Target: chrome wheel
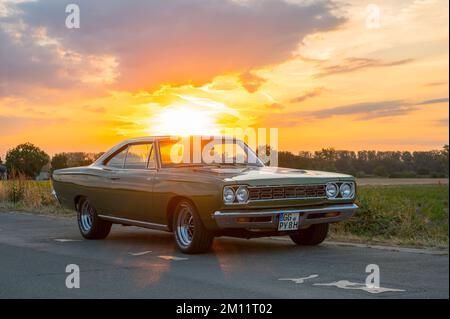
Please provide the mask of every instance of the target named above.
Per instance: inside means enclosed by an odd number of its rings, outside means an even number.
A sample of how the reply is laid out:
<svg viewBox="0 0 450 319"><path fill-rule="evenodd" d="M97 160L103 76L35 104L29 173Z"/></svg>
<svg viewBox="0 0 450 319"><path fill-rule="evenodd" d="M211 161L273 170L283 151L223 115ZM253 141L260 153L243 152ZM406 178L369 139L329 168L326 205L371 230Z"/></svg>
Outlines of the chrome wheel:
<svg viewBox="0 0 450 319"><path fill-rule="evenodd" d="M87 233L91 230L92 226L94 211L93 207L89 205L89 201L85 200L82 205L80 213L80 221L79 219L80 226L83 232Z"/></svg>
<svg viewBox="0 0 450 319"><path fill-rule="evenodd" d="M190 207L186 205L182 205L180 209L177 219L176 226L177 237L181 245L187 247L192 243L194 231L194 217Z"/></svg>

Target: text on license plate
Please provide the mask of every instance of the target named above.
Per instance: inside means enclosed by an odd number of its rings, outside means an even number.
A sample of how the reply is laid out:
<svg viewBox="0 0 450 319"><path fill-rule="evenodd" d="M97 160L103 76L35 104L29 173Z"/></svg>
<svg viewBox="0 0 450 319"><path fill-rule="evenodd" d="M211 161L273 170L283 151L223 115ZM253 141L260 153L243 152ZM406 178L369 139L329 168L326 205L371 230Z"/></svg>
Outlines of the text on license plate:
<svg viewBox="0 0 450 319"><path fill-rule="evenodd" d="M296 230L298 229L299 225L300 214L298 213L280 213L278 228L279 231Z"/></svg>

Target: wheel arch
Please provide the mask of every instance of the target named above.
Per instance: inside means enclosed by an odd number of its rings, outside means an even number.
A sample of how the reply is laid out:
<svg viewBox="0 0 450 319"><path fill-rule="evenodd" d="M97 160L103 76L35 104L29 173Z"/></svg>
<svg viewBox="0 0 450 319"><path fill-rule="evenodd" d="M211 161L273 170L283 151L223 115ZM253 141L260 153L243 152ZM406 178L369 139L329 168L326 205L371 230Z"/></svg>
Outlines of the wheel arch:
<svg viewBox="0 0 450 319"><path fill-rule="evenodd" d="M87 197L83 195L76 195L74 198L74 203L73 201L75 209L76 210L78 211L79 206L78 208L78 206L81 200Z"/></svg>
<svg viewBox="0 0 450 319"><path fill-rule="evenodd" d="M187 201L198 211L197 207L193 200L188 197L179 195L176 195L169 200L166 210L166 216L167 224L169 231L173 231L173 218L175 209L179 202L183 201L181 200L185 200Z"/></svg>

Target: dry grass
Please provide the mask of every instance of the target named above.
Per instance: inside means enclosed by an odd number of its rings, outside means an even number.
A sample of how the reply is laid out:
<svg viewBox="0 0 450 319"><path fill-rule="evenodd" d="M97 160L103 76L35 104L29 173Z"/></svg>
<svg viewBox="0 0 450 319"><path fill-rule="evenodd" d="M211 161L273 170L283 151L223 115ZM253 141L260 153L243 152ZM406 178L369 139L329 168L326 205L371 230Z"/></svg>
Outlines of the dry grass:
<svg viewBox="0 0 450 319"><path fill-rule="evenodd" d="M67 215L74 215L73 211L63 208L56 200L51 193L51 185L50 181L41 181L27 180L22 177L17 178L17 179L0 182L0 209L27 211L46 214Z"/></svg>

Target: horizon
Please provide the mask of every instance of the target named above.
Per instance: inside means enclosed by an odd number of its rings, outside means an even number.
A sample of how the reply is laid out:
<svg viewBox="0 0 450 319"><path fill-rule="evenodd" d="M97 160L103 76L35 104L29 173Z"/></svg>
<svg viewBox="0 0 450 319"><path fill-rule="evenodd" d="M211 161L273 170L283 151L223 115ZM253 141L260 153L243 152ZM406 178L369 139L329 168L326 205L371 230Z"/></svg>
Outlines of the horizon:
<svg viewBox="0 0 450 319"><path fill-rule="evenodd" d="M341 151L348 151L356 153L364 151L387 152L411 152L409 153L420 152L441 151L445 146L450 144L445 144L439 148L423 150L408 150L396 149L388 150L366 149L359 149L355 150L345 149L339 149L331 146L313 150L307 150L301 149L296 151L284 150L282 149L277 152L289 152L295 155L299 155L299 153L304 152L308 152L312 154L321 151L325 149L332 149L338 152ZM110 148L102 150L94 151L73 150L69 151L62 150L57 152L52 153L48 152L44 149L38 145L34 145L42 150L52 158L54 155L62 153L78 153L93 154L97 154L106 152L116 144L110 146ZM6 153L0 153L0 159L5 162ZM28 143L26 142L20 143L10 148L11 149L21 144Z"/></svg>

